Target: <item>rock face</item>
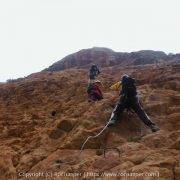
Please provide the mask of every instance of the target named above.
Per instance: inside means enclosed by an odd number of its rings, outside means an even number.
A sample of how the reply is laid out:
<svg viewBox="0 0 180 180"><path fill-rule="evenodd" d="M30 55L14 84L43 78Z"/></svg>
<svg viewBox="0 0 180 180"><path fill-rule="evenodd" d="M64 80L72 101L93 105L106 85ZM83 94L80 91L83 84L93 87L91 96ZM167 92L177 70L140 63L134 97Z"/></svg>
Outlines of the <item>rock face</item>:
<svg viewBox="0 0 180 180"><path fill-rule="evenodd" d="M30 179L53 179L57 178L62 179L67 178L62 172L70 175L76 175L69 173L81 173L79 176L89 179L100 176L105 177L118 173L127 174L134 173L133 179L180 179L180 127L179 120L180 100L179 85L180 81L179 64L173 64L159 66L151 65L130 67L121 65L111 66L107 64L103 67L99 78L103 84L103 89L104 99L96 103L88 102L86 92L88 73L87 69L72 69L59 72L48 72L46 71L30 75L26 78L21 80L0 85L0 179L27 179L26 176ZM88 136L97 134L107 122L118 99L118 92L114 92L109 89L110 85L118 81L123 73L130 74L138 80L137 85L139 91L141 95L141 100L144 108L153 121L157 123L161 129L159 132L153 133L139 120L135 114L125 112L123 121L116 126L107 130L99 137L88 142L80 158L79 156L81 145ZM91 57L96 57L100 59L103 53L100 51L98 56L87 56L86 60L92 61ZM112 57L113 51L108 50L106 56ZM105 154L105 159L102 150L105 146L108 148ZM83 61L80 55L77 54L78 58ZM87 172L94 173L87 176ZM136 173L142 174L138 178ZM77 174L76 179L80 179ZM122 177L123 180L128 177Z"/></svg>
<svg viewBox="0 0 180 180"><path fill-rule="evenodd" d="M159 51L145 50L134 52L128 53L118 52L114 52L112 49L95 47L90 49L85 49L73 54L67 56L61 60L55 63L44 71L58 71L71 68L89 68L92 63L95 63L102 67L105 67L117 65L136 65L151 64L159 60L163 60L165 62L170 59L173 60L180 60L180 55L176 55L172 54L171 55L167 55L163 52Z"/></svg>

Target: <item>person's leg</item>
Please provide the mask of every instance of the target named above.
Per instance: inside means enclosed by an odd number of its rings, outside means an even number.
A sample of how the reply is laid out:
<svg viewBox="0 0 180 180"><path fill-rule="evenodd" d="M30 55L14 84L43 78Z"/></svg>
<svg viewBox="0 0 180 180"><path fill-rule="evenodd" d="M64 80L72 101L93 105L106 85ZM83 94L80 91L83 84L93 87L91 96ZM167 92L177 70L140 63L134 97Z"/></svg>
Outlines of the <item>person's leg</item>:
<svg viewBox="0 0 180 180"><path fill-rule="evenodd" d="M138 98L136 98L132 104L132 108L136 113L138 116L144 123L145 124L149 127L150 127L153 132L158 131L156 130L160 130L159 129L154 122L151 121L149 117L145 112L141 106Z"/></svg>
<svg viewBox="0 0 180 180"><path fill-rule="evenodd" d="M125 99L121 98L114 109L111 116L111 119L108 126L110 126L116 123L116 122L121 120L122 119L122 115L124 110L126 106L126 104Z"/></svg>

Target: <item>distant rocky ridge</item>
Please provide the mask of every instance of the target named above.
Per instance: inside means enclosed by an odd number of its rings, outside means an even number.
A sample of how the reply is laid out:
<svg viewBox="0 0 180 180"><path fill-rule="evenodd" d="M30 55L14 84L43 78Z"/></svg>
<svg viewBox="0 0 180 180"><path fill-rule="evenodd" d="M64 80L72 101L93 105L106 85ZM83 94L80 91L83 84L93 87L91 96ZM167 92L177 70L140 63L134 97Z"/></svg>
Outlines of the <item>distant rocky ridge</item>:
<svg viewBox="0 0 180 180"><path fill-rule="evenodd" d="M89 68L89 66L93 63L95 63L102 67L105 67L117 65L140 65L151 64L157 62L158 60L162 60L166 61L171 60L180 61L180 54L167 54L161 51L145 50L134 52L129 53L125 52L116 52L112 50L107 48L94 47L90 49L84 49L77 52L69 55L58 61L43 71L59 71L71 68Z"/></svg>

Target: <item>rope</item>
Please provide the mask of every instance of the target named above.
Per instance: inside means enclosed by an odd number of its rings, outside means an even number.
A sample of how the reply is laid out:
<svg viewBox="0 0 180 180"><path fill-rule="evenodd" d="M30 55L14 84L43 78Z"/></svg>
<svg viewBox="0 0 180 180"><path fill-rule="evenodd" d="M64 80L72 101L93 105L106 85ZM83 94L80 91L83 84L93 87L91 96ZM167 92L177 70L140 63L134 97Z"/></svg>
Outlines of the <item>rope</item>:
<svg viewBox="0 0 180 180"><path fill-rule="evenodd" d="M90 139L94 139L100 136L107 128L111 120L114 115L114 110L118 107L116 106L111 114L111 116L109 120L102 130L97 134L93 136L88 136L88 137L84 142L81 147L79 155L78 155L80 159L83 149L84 151L84 147L86 144ZM55 165L61 165L59 163L66 164L73 163L77 160L68 161L64 162L61 160L62 161L57 164ZM120 150L117 148L112 148L115 149L118 151L120 157ZM104 148L104 156L105 158L105 154L106 149L108 149L110 148L106 148L105 150ZM142 128L141 126L140 130ZM131 112L133 111L128 111Z"/></svg>
<svg viewBox="0 0 180 180"><path fill-rule="evenodd" d="M93 139L98 137L99 136L105 131L109 124L114 114L114 111L113 111L109 120L102 130L96 135L92 136L88 136L88 137L84 142L81 147L80 152L78 156L79 156L80 159L82 152L84 149L85 144L87 143L89 139ZM60 163L65 164L74 163L76 160L69 161L63 162L62 159ZM59 163L55 165L61 165Z"/></svg>
<svg viewBox="0 0 180 180"><path fill-rule="evenodd" d="M89 136L84 142L81 147L80 152L80 156L82 152L86 143L88 142L88 140L96 138L99 136L105 131L109 124L114 114L114 111L113 111L109 120L102 130L97 134L93 136Z"/></svg>

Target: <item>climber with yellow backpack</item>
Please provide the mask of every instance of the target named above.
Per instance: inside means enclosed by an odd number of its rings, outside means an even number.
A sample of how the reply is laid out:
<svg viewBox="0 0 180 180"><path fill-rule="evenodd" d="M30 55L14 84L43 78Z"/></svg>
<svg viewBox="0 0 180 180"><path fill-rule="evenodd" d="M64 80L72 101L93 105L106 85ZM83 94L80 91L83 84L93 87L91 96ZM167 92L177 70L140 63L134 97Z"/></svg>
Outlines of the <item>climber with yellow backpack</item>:
<svg viewBox="0 0 180 180"><path fill-rule="evenodd" d="M124 110L127 109L132 109L138 116L147 126L151 128L152 132L155 132L159 130L159 127L153 122L150 119L143 109L140 103L139 97L138 96L136 87L135 83L135 79L127 75L123 75L121 81L111 86L110 89L115 90L119 90L121 86L120 97L120 98L113 112L113 115L110 120L108 124L108 128L109 127L115 124L122 119L122 115Z"/></svg>

